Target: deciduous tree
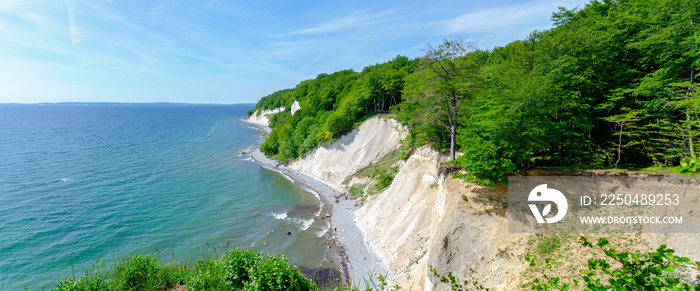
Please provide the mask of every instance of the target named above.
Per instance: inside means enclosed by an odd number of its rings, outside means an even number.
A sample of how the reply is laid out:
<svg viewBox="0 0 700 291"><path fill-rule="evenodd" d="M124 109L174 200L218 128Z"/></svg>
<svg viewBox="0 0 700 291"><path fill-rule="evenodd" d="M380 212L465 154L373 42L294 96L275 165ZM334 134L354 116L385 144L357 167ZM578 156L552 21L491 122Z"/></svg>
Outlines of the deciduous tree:
<svg viewBox="0 0 700 291"><path fill-rule="evenodd" d="M478 56L478 51L474 42L468 42L461 38L457 38L453 40L445 40L438 46L427 45L424 50L424 54L415 73L411 77L411 81L407 91L411 101L422 105L417 118L426 122L438 124L444 126L449 133L450 139L450 157L454 161L456 149L455 139L459 120L463 106L473 97L477 87L478 72L481 66Z"/></svg>

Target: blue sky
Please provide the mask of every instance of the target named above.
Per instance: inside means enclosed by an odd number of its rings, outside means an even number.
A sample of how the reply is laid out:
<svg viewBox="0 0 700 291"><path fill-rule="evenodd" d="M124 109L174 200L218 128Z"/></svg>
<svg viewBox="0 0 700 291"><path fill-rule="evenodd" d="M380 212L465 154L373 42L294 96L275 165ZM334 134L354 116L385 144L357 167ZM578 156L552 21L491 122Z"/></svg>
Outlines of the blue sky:
<svg viewBox="0 0 700 291"><path fill-rule="evenodd" d="M533 30L551 28L550 16L560 5L567 8L582 7L588 0L528 1L482 1L460 0L406 1L384 0L362 1L249 1L227 0L189 1L111 0L58 0L50 1L0 0L0 103L73 102L149 102L232 103L256 102L260 98L277 90L293 87L302 80L344 69L362 70L364 66L387 61L400 54L413 58L420 56L425 45L460 36L477 43L480 49L490 49L524 37Z"/></svg>

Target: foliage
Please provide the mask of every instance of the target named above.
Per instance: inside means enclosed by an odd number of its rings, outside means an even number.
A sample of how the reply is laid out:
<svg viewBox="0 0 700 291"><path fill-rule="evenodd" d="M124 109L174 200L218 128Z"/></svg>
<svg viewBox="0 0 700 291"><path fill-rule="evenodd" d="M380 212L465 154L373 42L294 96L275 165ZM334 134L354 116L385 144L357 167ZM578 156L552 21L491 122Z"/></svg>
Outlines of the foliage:
<svg viewBox="0 0 700 291"><path fill-rule="evenodd" d="M264 258L255 263L255 267L249 270L248 275L250 279L244 285L244 290L315 290L315 285L308 279L304 277L299 270L294 267L288 265L287 259L283 256L278 255Z"/></svg>
<svg viewBox="0 0 700 291"><path fill-rule="evenodd" d="M294 100L293 89L284 89L275 92L259 100L254 109L248 111L248 116L252 115L256 110L268 110L275 109L281 107L286 107L291 106Z"/></svg>
<svg viewBox="0 0 700 291"><path fill-rule="evenodd" d="M368 185L364 184L359 184L361 185L357 185L351 186L348 190L348 192L354 197L362 197L364 194L364 188Z"/></svg>
<svg viewBox="0 0 700 291"><path fill-rule="evenodd" d="M536 247L537 252L541 254L550 254L560 247L561 242L559 238L556 234L552 234L546 235L539 234L540 238L540 240Z"/></svg>
<svg viewBox="0 0 700 291"><path fill-rule="evenodd" d="M588 270L582 270L581 275L587 290L700 290L700 285L692 286L686 282L682 282L680 277L676 270L680 268L693 268L697 270L700 266L700 262L691 263L688 258L674 255L674 250L666 248L666 245L661 245L656 251L639 253L631 252L619 252L613 247L604 248L610 244L606 238L600 238L596 245L604 250L607 258L588 259ZM600 272L610 277L606 283L600 279ZM583 237L582 244L589 247L595 247ZM610 264L608 260L612 260L617 267Z"/></svg>
<svg viewBox="0 0 700 291"><path fill-rule="evenodd" d="M532 290L571 290L571 285L567 283L562 283L560 277L551 277L544 275L542 281L538 278L533 279L533 281L526 284L522 287L527 287Z"/></svg>
<svg viewBox="0 0 700 291"><path fill-rule="evenodd" d="M185 280L189 289L194 290L220 290L228 288L227 282L225 279L224 267L222 261L209 258L203 258L197 260L193 266L189 275Z"/></svg>
<svg viewBox="0 0 700 291"><path fill-rule="evenodd" d="M108 271L105 260L98 260L89 270L85 270L78 280L73 276L59 281L53 290L60 290L64 291L71 290L162 290L175 284L184 278L183 267L176 265L167 265L161 262L158 257L150 255L137 254L123 258L115 262L114 266Z"/></svg>
<svg viewBox="0 0 700 291"><path fill-rule="evenodd" d="M341 135L368 116L392 110L398 120L411 128L407 141L412 146L429 145L438 150L464 153L453 162L466 170L459 175L466 180L488 185L506 181L505 174L537 167L562 167L611 168L679 166L681 171L695 172L695 149L700 130L700 100L696 78L700 57L697 21L700 17L700 1L664 0L635 1L629 0L591 1L582 7L569 10L562 8L552 14L553 29L534 31L524 39L488 50L480 50L462 39L446 40L436 46L428 45L422 58L414 60L399 56L388 62L366 67L361 72L347 71L319 75L316 79L303 81L293 89L263 98L256 107L289 106L293 99L300 101L302 109L294 115L283 113L274 118L273 130L261 150L283 161L293 159Z"/></svg>
<svg viewBox="0 0 700 291"><path fill-rule="evenodd" d="M696 157L689 157L691 158L687 158L681 159L679 167L679 172L684 173L688 172L695 173L700 172L700 160Z"/></svg>
<svg viewBox="0 0 700 291"><path fill-rule="evenodd" d="M174 284L180 279L177 273L177 267L169 266L164 264L156 257L148 255L142 255L138 254L133 256L124 258L120 264L115 269L115 274L112 284L119 290L161 290Z"/></svg>
<svg viewBox="0 0 700 291"><path fill-rule="evenodd" d="M535 31L526 38L489 51L474 51L461 58L484 59L479 68L470 102L464 106L459 124L457 140L458 149L464 154L455 162L468 171L462 178L488 185L505 181L504 174L539 166L633 167L656 165L692 164L695 138L700 135L700 119L697 111L700 106L695 79L695 68L700 64L697 47L697 28L694 23L700 16L700 3L695 1L653 0L649 1L594 1L579 9L568 10L563 8L553 14L554 28L546 31ZM406 103L401 105L402 114L397 115L412 126L412 134L420 142L420 136L432 136L439 141L425 141L439 148L445 148L444 135L429 126L414 114L430 104ZM417 86L429 86L429 82L414 77Z"/></svg>
<svg viewBox="0 0 700 291"><path fill-rule="evenodd" d="M304 277L297 268L288 264L288 260L283 255L267 256L248 250L233 249L221 259L206 257L199 259L191 266L177 264L169 265L162 262L157 256L137 254L116 261L112 267L108 269L105 260L99 260L79 278L71 277L63 279L57 282L53 290L166 290L182 282L191 290L311 290L315 289L315 284L310 280Z"/></svg>
<svg viewBox="0 0 700 291"><path fill-rule="evenodd" d="M386 168L386 167L380 169L376 178L377 178L377 182L376 189L379 191L383 190L389 186L392 182L395 176L398 171L398 167L396 166L392 166L394 167L390 167Z"/></svg>
<svg viewBox="0 0 700 291"><path fill-rule="evenodd" d="M272 116L271 123L272 130L260 150L268 156L273 156L282 161L294 159L308 152L316 146L328 142L352 129L358 123L372 115L380 113L387 113L391 107L401 103L403 99L402 93L406 79L415 69L417 62L400 55L390 61L366 67L360 73L349 70L340 71L332 74L320 74L314 79L303 81L292 89L276 92L259 100L254 110L286 106L284 112ZM290 107L294 100L299 101L301 109L291 115Z"/></svg>
<svg viewBox="0 0 700 291"><path fill-rule="evenodd" d="M579 241L582 246L590 248L599 248L606 257L589 258L584 268L579 270L580 281L574 278L573 283L576 287L586 290L700 290L700 284L697 284L700 276L696 280L683 277L682 270L689 269L696 271L700 268L700 262L691 263L688 258L674 255L674 250L666 248L663 244L654 251L626 251L622 252L611 246L607 238L600 236L595 246L587 238L582 236ZM524 288L535 290L571 290L571 284L562 282L563 278L556 276L549 276L545 275L540 278L536 278L524 284ZM537 257L528 253L524 256L530 267L535 267ZM545 258L545 264L552 264L552 261Z"/></svg>
<svg viewBox="0 0 700 291"><path fill-rule="evenodd" d="M402 149L398 149L375 161L363 169L354 174L353 177L367 177L376 181L376 183L369 183L350 187L349 191L353 196L360 197L367 191L367 194L372 195L389 187L392 183L399 170L399 167L397 163L405 153ZM345 183L349 182L351 178L348 178ZM370 188L366 186L370 184Z"/></svg>
<svg viewBox="0 0 700 291"><path fill-rule="evenodd" d="M451 40L445 40L439 45L435 47L429 44L424 51L425 55L421 58L418 68L410 77L409 85L406 89L409 99L408 103L415 103L420 104L410 109L416 109L412 119L416 122L436 127L443 127L450 138L450 156L453 161L455 157L457 127L459 126L459 119L464 113L463 107L468 105L475 94L482 59L481 53L477 51L474 43L467 42L461 38Z"/></svg>
<svg viewBox="0 0 700 291"><path fill-rule="evenodd" d="M63 278L65 279L58 281L52 290L63 291L79 290L83 291L102 290L107 290L105 281L107 274L106 262L103 260L99 260L94 263L91 269L86 269L82 275L77 280L74 273L72 277Z"/></svg>
<svg viewBox="0 0 700 291"><path fill-rule="evenodd" d="M456 291L459 290L491 290L481 285L475 277L475 271L471 268L469 268L469 272L467 274L467 279L461 282L450 272L445 275L440 275L434 267L430 265L430 270L434 276L440 279L440 282L449 284L452 290Z"/></svg>

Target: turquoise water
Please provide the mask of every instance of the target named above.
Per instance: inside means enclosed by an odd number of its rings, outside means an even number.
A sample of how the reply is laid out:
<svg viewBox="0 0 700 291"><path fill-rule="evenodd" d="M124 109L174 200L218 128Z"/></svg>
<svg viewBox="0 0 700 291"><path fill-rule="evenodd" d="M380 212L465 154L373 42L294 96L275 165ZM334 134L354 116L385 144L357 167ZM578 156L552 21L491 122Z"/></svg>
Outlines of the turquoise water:
<svg viewBox="0 0 700 291"><path fill-rule="evenodd" d="M318 199L278 174L261 168L240 152L252 148L261 132L241 121L250 106L101 105L0 105L0 290L22 289L27 282L30 290L52 285L59 278L71 275L71 265L79 272L101 258L107 259L135 252L155 252L156 247L165 261L173 262L173 255L181 262L194 260L205 250L215 247L220 256L233 246L287 255L292 263L309 267L318 266L325 255L321 235L327 227L322 221L313 219L318 212Z"/></svg>

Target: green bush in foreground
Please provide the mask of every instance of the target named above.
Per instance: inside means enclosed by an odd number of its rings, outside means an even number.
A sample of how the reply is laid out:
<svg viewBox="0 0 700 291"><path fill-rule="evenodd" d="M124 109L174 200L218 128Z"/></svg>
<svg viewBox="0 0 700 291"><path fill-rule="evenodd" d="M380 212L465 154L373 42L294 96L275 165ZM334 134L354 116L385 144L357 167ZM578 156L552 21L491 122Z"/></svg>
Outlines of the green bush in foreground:
<svg viewBox="0 0 700 291"><path fill-rule="evenodd" d="M586 269L580 271L582 282L574 279L574 284L578 288L597 291L601 290L700 290L700 284L697 284L700 276L695 280L688 278L684 279L681 270L698 270L700 262L691 263L688 258L674 255L674 249L667 249L666 245L662 245L654 251L646 252L619 252L616 248L609 245L609 240L603 237L598 240L596 245L604 251L606 257L588 259ZM522 287L535 290L570 290L573 286L560 282L560 277L552 277L544 276L543 280L536 279ZM595 246L583 236L580 241L583 246L592 248ZM533 255L525 258L533 265Z"/></svg>
<svg viewBox="0 0 700 291"><path fill-rule="evenodd" d="M697 274L700 269L700 262L692 262L687 258L674 255L674 250L662 245L654 251L644 252L620 252L614 247L610 246L609 240L603 237L598 240L596 245L605 252L605 257L588 259L586 267L580 271L580 280L573 279L573 284L563 282L562 277L544 275L520 286L526 290L590 290L594 291L613 290L700 290L700 275L696 275L696 280L688 274ZM490 290L478 281L487 279L480 276L474 270L470 268L464 280L460 281L450 272L443 275L430 265L431 274L440 280L440 282L449 284L451 290ZM541 263L551 266L551 261L547 258L541 261L534 255L528 253L523 256L531 268ZM551 245L556 236L541 236L542 243ZM582 236L580 242L585 247L595 248L595 246ZM550 246L542 247L538 245L537 250L541 253L551 253ZM558 239L555 244L559 245Z"/></svg>
<svg viewBox="0 0 700 291"><path fill-rule="evenodd" d="M587 290L700 290L700 285L691 285L681 280L680 274L675 271L681 268L700 268L700 262L691 263L687 257L676 256L673 249L667 249L666 245L662 245L653 252L640 253L618 252L614 247L604 248L610 244L606 238L600 238L596 245L603 249L607 257L620 267L613 267L606 258L588 259L588 270L582 270L581 274ZM610 277L607 283L600 279L601 273ZM592 244L583 237L582 244L592 248ZM700 280L700 276L696 277Z"/></svg>
<svg viewBox="0 0 700 291"><path fill-rule="evenodd" d="M133 256L124 258L117 266L115 271L115 275L113 279L113 285L120 290L160 290L173 285L178 282L181 277L179 269L175 266L166 265L157 258L149 255L142 255L138 254Z"/></svg>
<svg viewBox="0 0 700 291"><path fill-rule="evenodd" d="M63 291L74 290L163 290L174 285L182 279L185 268L178 266L167 265L163 263L156 257L149 255L136 254L124 258L115 262L114 266L108 271L105 260L98 260L90 270L85 270L84 274L77 279L73 276L58 282L53 290L59 290Z"/></svg>
<svg viewBox="0 0 700 291"><path fill-rule="evenodd" d="M233 249L220 260L206 257L198 260L191 266L179 264L171 265L163 263L158 256L138 254L126 257L116 261L112 267L108 269L104 260L98 260L90 269L86 269L80 277L76 279L75 274L71 277L60 280L52 290L68 291L113 290L167 290L175 287L180 284L186 285L188 290L315 290L315 284L310 280L304 277L296 267L289 265L286 257L278 255L274 256L267 256L248 250Z"/></svg>

